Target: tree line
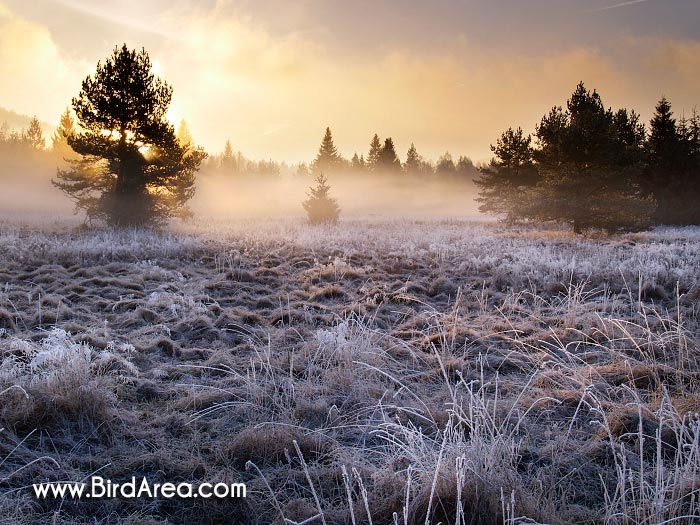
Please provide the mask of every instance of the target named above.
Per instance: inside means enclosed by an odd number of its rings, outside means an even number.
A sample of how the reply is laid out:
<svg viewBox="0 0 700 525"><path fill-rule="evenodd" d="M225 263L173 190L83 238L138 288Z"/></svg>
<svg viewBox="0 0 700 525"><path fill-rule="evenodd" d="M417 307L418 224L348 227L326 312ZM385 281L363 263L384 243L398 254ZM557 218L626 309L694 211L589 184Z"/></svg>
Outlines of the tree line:
<svg viewBox="0 0 700 525"><path fill-rule="evenodd" d="M42 152L46 150L47 146L47 142L42 129L40 121L35 115L31 119L27 128L19 130L11 130L7 122L3 122L0 126L0 149L7 151L28 152ZM59 155L66 152L67 142L67 135L63 133L65 120L68 119L69 133L72 133L73 127L73 121L68 108L61 118L58 128L51 138L51 143L50 151Z"/></svg>
<svg viewBox="0 0 700 525"><path fill-rule="evenodd" d="M327 127L314 162L297 166L297 175L315 175L319 186L309 197L328 198L327 175L349 173L390 173L422 177L435 174L478 175L475 181L479 191L480 210L508 221L554 221L570 224L577 233L596 228L608 231L639 230L654 224L700 224L700 118L695 110L690 117L675 118L668 100L661 98L648 128L634 110L605 108L600 95L579 83L564 107L554 106L542 119L531 136L519 128L506 130L491 147L494 157L487 166L476 168L466 156L454 161L448 152L435 164L423 158L412 143L402 163L390 136L382 141L377 134L372 137L367 155L354 154L350 160L344 159L335 146L331 130ZM208 157L194 142L185 121L176 129L165 119L173 88L153 74L147 52L128 49L124 44L103 62L98 62L95 74L87 77L71 104L76 121L67 108L52 139L51 152L66 160L68 168L58 170L54 185L70 196L89 219L99 219L116 226L157 224L173 216L188 217L187 203L195 191L195 175ZM47 151L39 120L34 117L27 129L17 133L0 126L0 147L33 151ZM253 171L278 176L282 165L269 161L252 162L226 144L223 154L208 160L233 171ZM334 200L328 209L337 210Z"/></svg>
<svg viewBox="0 0 700 525"><path fill-rule="evenodd" d="M375 133L370 142L367 155L358 155L356 151L350 160L343 158L339 153L335 145L330 128L327 128L315 159L307 169L309 173L315 176L321 173L327 174L342 173L368 173L401 174L420 176L440 175L445 176L454 175L468 177L474 177L477 173L477 169L471 159L465 156L460 156L456 163L448 150L434 163L419 154L415 145L411 143L404 162L401 161L392 138L388 137L383 140Z"/></svg>
<svg viewBox="0 0 700 525"><path fill-rule="evenodd" d="M272 160L261 160L257 161L246 158L240 151L234 152L230 140L226 141L223 152L217 155L211 155L207 162L207 167L215 169L225 174L274 176L285 175L293 175L301 177L317 177L321 174L327 176L377 173L388 174L401 174L421 176L457 176L469 179L478 176L478 169L469 157L461 156L455 161L448 150L435 162L422 157L412 142L407 152L405 162L401 161L391 136L382 141L375 133L369 144L369 150L366 156L355 152L351 159L344 158L339 152L334 142L331 129L327 126L315 159L311 163L301 162L294 166Z"/></svg>
<svg viewBox="0 0 700 525"><path fill-rule="evenodd" d="M580 82L564 107L554 106L541 120L532 136L519 128L506 130L492 147L494 157L475 182L479 189L480 211L498 216L508 222L527 221L553 221L570 224L576 233L597 228L612 232L644 229L655 224L700 224L700 118L695 110L690 117L674 118L670 102L664 97L658 103L648 129L634 110L606 108L598 92L589 90Z"/></svg>

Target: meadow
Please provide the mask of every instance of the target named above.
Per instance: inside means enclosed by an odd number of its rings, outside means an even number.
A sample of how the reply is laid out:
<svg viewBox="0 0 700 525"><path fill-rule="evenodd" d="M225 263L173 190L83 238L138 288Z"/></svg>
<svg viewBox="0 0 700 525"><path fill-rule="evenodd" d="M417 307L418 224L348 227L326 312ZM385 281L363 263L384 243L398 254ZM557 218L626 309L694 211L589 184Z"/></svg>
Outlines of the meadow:
<svg viewBox="0 0 700 525"><path fill-rule="evenodd" d="M60 220L37 224L3 221L0 230L0 519L4 523L66 523L415 524L690 524L700 522L700 228L657 228L649 232L610 236L577 236L559 227L505 225L452 218L389 218L379 216L313 228L298 218L287 220L196 221L161 231L93 229ZM39 481L82 481L95 474L117 481L143 475L154 481L246 482L247 499L36 500L28 486Z"/></svg>

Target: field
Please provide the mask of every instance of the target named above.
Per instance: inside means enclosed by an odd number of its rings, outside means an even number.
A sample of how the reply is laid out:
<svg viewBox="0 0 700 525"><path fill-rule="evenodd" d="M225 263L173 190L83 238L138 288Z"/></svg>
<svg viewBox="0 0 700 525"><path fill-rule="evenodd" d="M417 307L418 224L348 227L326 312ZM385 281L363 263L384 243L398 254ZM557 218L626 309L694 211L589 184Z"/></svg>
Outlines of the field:
<svg viewBox="0 0 700 525"><path fill-rule="evenodd" d="M0 236L0 521L8 523L459 524L689 524L700 522L700 228L660 228L650 232L610 237L580 237L558 228L518 227L453 219L346 219L336 226L310 227L299 220L187 224L163 232L91 230L60 222L38 226L2 223ZM141 475L157 482L246 482L248 498L215 500L155 499L38 500L29 486L38 481L81 481L96 474L117 481Z"/></svg>

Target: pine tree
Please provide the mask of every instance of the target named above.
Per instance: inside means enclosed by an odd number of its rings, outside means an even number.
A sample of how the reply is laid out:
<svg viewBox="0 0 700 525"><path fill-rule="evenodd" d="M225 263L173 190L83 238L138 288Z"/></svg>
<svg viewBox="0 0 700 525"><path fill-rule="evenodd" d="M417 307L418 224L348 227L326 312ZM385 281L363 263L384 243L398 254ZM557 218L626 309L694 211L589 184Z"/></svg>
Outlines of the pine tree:
<svg viewBox="0 0 700 525"><path fill-rule="evenodd" d="M303 162L300 162L297 166L295 174L295 176L305 178L310 176L310 172L309 168L307 164Z"/></svg>
<svg viewBox="0 0 700 525"><path fill-rule="evenodd" d="M329 127L327 127L315 160L313 161L311 169L313 174L318 175L322 173L327 173L329 174L337 172L343 165L343 160L334 144L331 131Z"/></svg>
<svg viewBox="0 0 700 525"><path fill-rule="evenodd" d="M469 157L465 156L460 156L455 166L456 174L460 176L464 180L471 180L475 179L478 175L478 171Z"/></svg>
<svg viewBox="0 0 700 525"><path fill-rule="evenodd" d="M189 127L185 119L181 119L176 133L176 137L181 147L183 147L188 150L195 147L193 140Z"/></svg>
<svg viewBox="0 0 700 525"><path fill-rule="evenodd" d="M479 196L476 200L481 203L478 209L482 212L499 216L504 220L509 223L533 217L532 203L533 197L532 192L539 180L537 169L533 161L533 152L530 135L525 136L521 127L516 130L509 128L497 141L496 145L491 145L491 150L495 155L487 167L481 169L480 177L474 181L479 189Z"/></svg>
<svg viewBox="0 0 700 525"><path fill-rule="evenodd" d="M28 128L26 132L26 141L33 149L37 150L41 150L45 149L46 144L41 127L40 122L35 115L31 120Z"/></svg>
<svg viewBox="0 0 700 525"><path fill-rule="evenodd" d="M384 145L379 153L379 157L375 165L375 170L387 173L397 173L401 171L401 163L398 157L392 138L390 137L385 139Z"/></svg>
<svg viewBox="0 0 700 525"><path fill-rule="evenodd" d="M68 139L76 132L74 120L71 115L70 108L66 108L63 114L61 115L59 125L54 133L52 137L52 151L59 159L74 160L78 157L68 143Z"/></svg>
<svg viewBox="0 0 700 525"><path fill-rule="evenodd" d="M421 165L423 161L422 157L418 153L414 143L411 143L410 147L407 152L407 157L406 161L403 166L406 173L410 175L415 175L419 173L421 169Z"/></svg>
<svg viewBox="0 0 700 525"><path fill-rule="evenodd" d="M534 154L542 179L537 188L537 204L535 208L540 219L569 223L577 233L596 228L610 231L643 229L649 225L653 204L642 196L638 182L642 166L640 161L641 145L638 135L638 126L625 111L614 113L609 109L605 109L598 93L588 91L581 82L567 103L567 110L557 106L543 118L536 131L539 147Z"/></svg>
<svg viewBox="0 0 700 525"><path fill-rule="evenodd" d="M74 163L71 170L59 170L56 185L76 201L77 207L86 211L89 220L99 219L116 226L137 226L156 225L173 216L188 217L186 203L194 194L195 174L206 155L200 148L188 152L178 143L173 127L167 122L165 115L171 100L172 88L152 74L149 55L144 51L129 50L125 44L103 62L98 62L95 74L86 78L77 97L72 100L72 106L82 130L68 138L68 143L82 158Z"/></svg>
<svg viewBox="0 0 700 525"><path fill-rule="evenodd" d="M689 123L689 127L687 139L688 143L688 150L691 157L692 165L697 169L700 165L700 114L694 109Z"/></svg>
<svg viewBox="0 0 700 525"><path fill-rule="evenodd" d="M329 195L330 190L330 186L328 186L326 177L321 173L315 179L317 185L310 188L307 194L308 198L302 204L307 213L308 219L311 224L333 223L337 223L340 213L340 209L336 200Z"/></svg>
<svg viewBox="0 0 700 525"><path fill-rule="evenodd" d="M237 164L230 141L227 139L222 157L221 158L221 166L224 170L234 172Z"/></svg>
<svg viewBox="0 0 700 525"><path fill-rule="evenodd" d="M454 163L453 159L448 150L438 160L436 168L436 173L440 175L453 175L456 171L456 167Z"/></svg>
<svg viewBox="0 0 700 525"><path fill-rule="evenodd" d="M379 160L382 148L381 142L376 132L370 143L370 148L366 162L367 169L370 171L374 171Z"/></svg>
<svg viewBox="0 0 700 525"><path fill-rule="evenodd" d="M356 151L351 160L351 169L357 173L361 173L365 171L365 162L363 157L359 157Z"/></svg>
<svg viewBox="0 0 700 525"><path fill-rule="evenodd" d="M641 184L645 191L655 199L657 206L655 216L656 222L670 224L682 224L694 221L696 203L693 202L696 197L694 189L697 185L697 173L692 168L692 148L689 140L690 134L688 124L683 118L679 124L674 117L670 103L664 96L657 104L655 113L650 122L650 131L645 150L645 168L641 178Z"/></svg>

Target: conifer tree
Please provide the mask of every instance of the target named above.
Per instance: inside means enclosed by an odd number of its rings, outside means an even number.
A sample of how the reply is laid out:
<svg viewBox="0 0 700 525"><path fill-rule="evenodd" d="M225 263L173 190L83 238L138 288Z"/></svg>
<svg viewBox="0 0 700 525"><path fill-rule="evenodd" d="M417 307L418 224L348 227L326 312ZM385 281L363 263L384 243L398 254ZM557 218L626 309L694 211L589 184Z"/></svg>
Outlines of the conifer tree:
<svg viewBox="0 0 700 525"><path fill-rule="evenodd" d="M228 171L235 171L236 165L236 158L234 155L230 140L227 139L222 157L221 158L221 164L222 168Z"/></svg>
<svg viewBox="0 0 700 525"><path fill-rule="evenodd" d="M366 161L366 166L369 171L374 171L379 160L380 154L382 149L382 145L380 140L376 132L370 143L370 149Z"/></svg>
<svg viewBox="0 0 700 525"><path fill-rule="evenodd" d="M322 173L327 173L329 174L337 172L343 165L343 160L334 144L331 131L329 127L327 127L317 155L312 164L312 174L319 175Z"/></svg>
<svg viewBox="0 0 700 525"><path fill-rule="evenodd" d="M26 141L33 149L37 150L41 150L45 149L46 144L41 127L40 122L35 115L31 120L28 128L25 135L26 137Z"/></svg>
<svg viewBox="0 0 700 525"><path fill-rule="evenodd" d="M454 163L453 159L448 150L438 160L436 168L436 173L440 175L453 175L456 171L456 167Z"/></svg>
<svg viewBox="0 0 700 525"><path fill-rule="evenodd" d="M421 169L421 165L423 161L422 157L419 154L413 142L412 142L407 152L407 157L406 161L403 166L406 173L410 175L415 175L419 173Z"/></svg>
<svg viewBox="0 0 700 525"><path fill-rule="evenodd" d="M185 119L181 119L176 133L176 137L180 145L188 150L195 147L193 140L189 127Z"/></svg>
<svg viewBox="0 0 700 525"><path fill-rule="evenodd" d="M71 115L70 108L66 108L66 109L60 118L59 124L52 137L52 151L59 159L75 159L77 156L68 143L68 138L72 136L76 131L75 122Z"/></svg>
<svg viewBox="0 0 700 525"><path fill-rule="evenodd" d="M360 173L365 171L365 162L363 157L359 157L356 151L351 160L351 168L355 173Z"/></svg>
<svg viewBox="0 0 700 525"><path fill-rule="evenodd" d="M479 196L476 200L480 202L479 211L495 215L510 223L534 217L534 213L532 207L533 191L539 180L539 175L533 160L533 152L530 135L525 136L523 131L520 127L515 130L510 128L502 134L495 145L491 145L491 150L495 155L487 167L481 169L480 177L474 181L479 190Z"/></svg>
<svg viewBox="0 0 700 525"><path fill-rule="evenodd" d="M340 213L340 209L335 198L330 197L330 186L328 186L326 177L321 173L315 179L317 185L310 188L307 194L307 198L302 204L307 213L308 219L311 224L333 223L337 223Z"/></svg>
<svg viewBox="0 0 700 525"><path fill-rule="evenodd" d="M98 62L95 74L86 78L78 95L71 102L81 130L68 138L68 144L83 158L72 163L72 169L59 171L55 185L75 200L78 208L86 211L88 219L99 219L116 226L139 226L156 225L173 216L187 217L189 213L185 204L194 194L195 174L206 155L199 147L188 153L178 142L173 127L165 118L172 96L172 88L152 74L150 58L145 50L129 50L125 45L117 49L103 62Z"/></svg>
<svg viewBox="0 0 700 525"><path fill-rule="evenodd" d="M697 172L692 167L692 149L690 137L693 133L684 118L679 124L673 116L671 103L663 96L658 103L650 123L650 131L645 150L645 168L641 178L641 184L645 191L655 199L656 205L655 221L659 223L678 224L693 222L691 215L695 215L694 190L697 185Z"/></svg>
<svg viewBox="0 0 700 525"><path fill-rule="evenodd" d="M456 174L466 180L469 179L475 179L478 175L478 171L474 165L473 161L469 157L461 155L455 165Z"/></svg>
<svg viewBox="0 0 700 525"><path fill-rule="evenodd" d="M539 147L534 153L542 179L537 186L535 209L540 219L569 223L577 234L593 227L611 231L641 229L649 225L653 203L643 198L638 182L642 166L641 161L643 134L636 119L623 111L616 113L605 109L598 93L588 91L581 82L568 101L566 110L556 106L542 120L536 131Z"/></svg>
<svg viewBox="0 0 700 525"><path fill-rule="evenodd" d="M386 173L397 173L401 171L401 163L398 157L392 138L390 137L385 139L384 145L379 153L379 157L375 166L376 170Z"/></svg>
<svg viewBox="0 0 700 525"><path fill-rule="evenodd" d="M305 178L310 176L310 172L309 168L307 164L303 162L301 162L297 165L296 169L295 176Z"/></svg>

